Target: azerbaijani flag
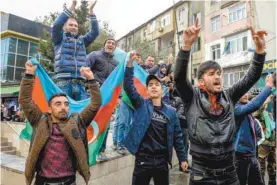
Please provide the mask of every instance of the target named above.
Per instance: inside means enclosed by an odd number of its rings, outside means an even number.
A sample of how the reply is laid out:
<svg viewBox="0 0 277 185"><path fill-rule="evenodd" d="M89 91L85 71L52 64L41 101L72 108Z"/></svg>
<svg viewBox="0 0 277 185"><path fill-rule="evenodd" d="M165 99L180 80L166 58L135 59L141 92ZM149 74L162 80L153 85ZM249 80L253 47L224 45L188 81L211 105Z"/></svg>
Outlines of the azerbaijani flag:
<svg viewBox="0 0 277 185"><path fill-rule="evenodd" d="M87 129L88 142L89 156L89 164L93 166L96 162L96 157L100 149L106 134L107 134L107 127L112 113L116 106L118 98L120 94L124 77L125 68L127 64L129 58L129 54L117 48L114 52L114 59L120 62L118 66L110 75L103 84L100 89L102 98L102 104L99 110L91 124ZM32 98L34 101L43 112L46 112L48 108L48 101L52 95L58 93L62 92L55 84L51 79L43 68L35 58L31 58L31 63L38 65L35 76L35 80ZM134 64L134 84L138 91L143 97L147 98L146 87L146 79L148 75L144 70L135 63ZM80 112L84 108L90 103L90 99L80 101L76 101L68 97L69 101L70 110L70 114L74 112ZM32 135L32 129L31 125L27 121L26 128L20 133L20 138L30 140ZM128 97L123 90L123 97L126 102L131 106L132 106Z"/></svg>

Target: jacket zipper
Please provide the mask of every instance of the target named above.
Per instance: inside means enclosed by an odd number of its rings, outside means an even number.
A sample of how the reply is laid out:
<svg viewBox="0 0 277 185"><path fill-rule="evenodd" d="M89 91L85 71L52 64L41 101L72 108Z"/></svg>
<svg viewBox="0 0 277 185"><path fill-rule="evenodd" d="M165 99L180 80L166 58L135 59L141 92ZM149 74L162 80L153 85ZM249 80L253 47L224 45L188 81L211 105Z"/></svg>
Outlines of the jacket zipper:
<svg viewBox="0 0 277 185"><path fill-rule="evenodd" d="M74 54L75 68L76 66L75 71L75 78L77 78L77 67L76 54L76 46L77 42L75 38L74 41L75 39L75 45Z"/></svg>

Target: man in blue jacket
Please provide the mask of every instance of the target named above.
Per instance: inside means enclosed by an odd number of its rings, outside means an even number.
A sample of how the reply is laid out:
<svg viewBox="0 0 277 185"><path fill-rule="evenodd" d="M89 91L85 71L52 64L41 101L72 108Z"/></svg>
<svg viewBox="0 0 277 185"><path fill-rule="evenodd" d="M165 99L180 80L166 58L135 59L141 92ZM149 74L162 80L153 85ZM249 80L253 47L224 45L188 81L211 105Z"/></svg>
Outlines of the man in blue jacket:
<svg viewBox="0 0 277 185"><path fill-rule="evenodd" d="M142 98L137 91L134 85L133 78L134 72L133 63L136 57L134 53L132 53L126 68L123 86L134 107L134 111L133 120L125 139L124 144L131 154L135 155L136 157L132 183L134 185L148 185L151 179L153 177L155 185L169 185L169 177L168 164L171 164L173 145L175 149L179 160L183 169L186 170L188 165L187 162L187 155L185 151L182 139L182 134L177 114L174 108L162 102L162 97L163 91L160 79L153 75L149 75L146 80L147 91L149 96L149 99Z"/></svg>
<svg viewBox="0 0 277 185"><path fill-rule="evenodd" d="M89 8L91 27L89 32L85 35L78 35L78 24L76 20L72 17L72 13L76 6L77 2L76 0L73 0L71 6L67 9L65 6L64 10L58 17L53 24L51 36L54 44L55 60L54 70L55 74L55 79L58 86L63 91L69 96L75 100L80 100L88 98L88 96L85 90L85 80L80 74L80 69L82 66L86 66L86 48L96 39L99 34L99 29L98 22L94 13L93 14L93 9L97 1L92 2Z"/></svg>
<svg viewBox="0 0 277 185"><path fill-rule="evenodd" d="M240 98L239 102L236 104L234 113L235 115L236 124L240 126L235 140L235 146L236 168L237 172L240 183L240 185L247 185L245 184L254 185L263 185L264 183L261 176L261 172L259 163L257 157L257 145L258 141L262 136L262 132L261 128L254 118L252 114L260 108L268 97L271 95L271 90L273 86L273 82L272 78L268 76L266 80L266 86L260 94L256 98L249 102L248 99L248 94L246 94Z"/></svg>

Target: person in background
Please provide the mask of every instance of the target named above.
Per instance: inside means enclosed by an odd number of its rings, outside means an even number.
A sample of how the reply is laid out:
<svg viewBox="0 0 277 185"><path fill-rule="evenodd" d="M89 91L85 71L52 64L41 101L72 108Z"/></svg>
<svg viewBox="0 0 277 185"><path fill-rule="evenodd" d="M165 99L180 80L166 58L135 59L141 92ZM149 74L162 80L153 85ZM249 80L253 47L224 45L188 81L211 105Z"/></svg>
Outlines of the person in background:
<svg viewBox="0 0 277 185"><path fill-rule="evenodd" d="M264 184L263 180L261 176L261 171L257 156L258 141L262 138L262 131L258 123L255 119L252 114L260 108L266 100L271 94L271 90L273 86L273 82L272 78L268 76L266 79L266 86L260 94L250 101L248 99L249 95L247 93L241 97L239 101L235 106L235 111L234 111L236 123L238 126L238 132L236 136L235 142L235 152L236 168L239 181L241 185L251 184L260 185Z"/></svg>

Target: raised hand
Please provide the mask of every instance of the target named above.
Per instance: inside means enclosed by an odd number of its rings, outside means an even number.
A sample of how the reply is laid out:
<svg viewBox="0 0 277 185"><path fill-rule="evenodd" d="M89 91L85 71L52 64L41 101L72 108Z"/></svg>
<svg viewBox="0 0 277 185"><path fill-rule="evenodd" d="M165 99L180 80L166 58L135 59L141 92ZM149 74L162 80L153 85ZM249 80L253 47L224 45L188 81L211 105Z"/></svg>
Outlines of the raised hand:
<svg viewBox="0 0 277 185"><path fill-rule="evenodd" d="M172 54L170 54L168 58L168 64L173 64L174 58Z"/></svg>
<svg viewBox="0 0 277 185"><path fill-rule="evenodd" d="M87 78L87 80L93 80L94 78L94 77L93 73L89 67L81 67L80 72L81 75Z"/></svg>
<svg viewBox="0 0 277 185"><path fill-rule="evenodd" d="M93 9L97 2L97 0L93 0L95 1L90 2L89 8L90 14L91 15L93 15Z"/></svg>
<svg viewBox="0 0 277 185"><path fill-rule="evenodd" d="M27 61L25 64L26 71L25 72L26 74L30 74L34 75L37 68L37 66L32 64L31 61Z"/></svg>
<svg viewBox="0 0 277 185"><path fill-rule="evenodd" d="M265 82L266 80L266 86L270 87L271 89L273 86L273 80L272 75L269 75L267 76Z"/></svg>
<svg viewBox="0 0 277 185"><path fill-rule="evenodd" d="M198 25L198 18L196 18L196 19L193 26L192 26L188 28L183 31L183 45L182 49L185 50L190 50L193 44L198 38L199 33L201 28L202 27Z"/></svg>
<svg viewBox="0 0 277 185"><path fill-rule="evenodd" d="M136 59L137 58L136 53L136 51L131 51L130 53L130 57L128 63L127 62L127 67L133 67L133 63Z"/></svg>
<svg viewBox="0 0 277 185"><path fill-rule="evenodd" d="M268 34L266 31L262 30L256 32L252 26L250 28L251 30L252 38L255 44L255 47L256 53L261 54L265 53L264 52L265 46L265 36L269 35Z"/></svg>
<svg viewBox="0 0 277 185"><path fill-rule="evenodd" d="M75 9L77 4L77 0L72 0L72 2L69 8L67 9L71 12L73 12Z"/></svg>
<svg viewBox="0 0 277 185"><path fill-rule="evenodd" d="M160 65L165 64L163 60L161 60L157 63Z"/></svg>

